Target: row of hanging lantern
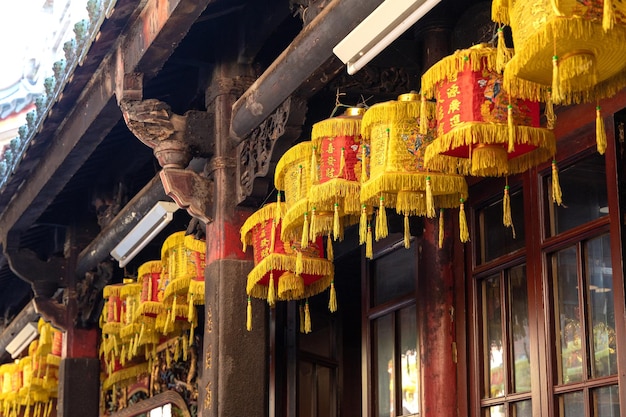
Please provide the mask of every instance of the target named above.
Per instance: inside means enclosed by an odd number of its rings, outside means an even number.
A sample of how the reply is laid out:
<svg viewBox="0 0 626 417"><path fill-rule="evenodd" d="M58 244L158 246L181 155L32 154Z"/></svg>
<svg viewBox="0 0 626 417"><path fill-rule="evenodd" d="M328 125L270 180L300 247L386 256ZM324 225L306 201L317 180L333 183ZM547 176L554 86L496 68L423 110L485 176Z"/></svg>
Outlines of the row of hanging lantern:
<svg viewBox="0 0 626 417"><path fill-rule="evenodd" d="M125 279L123 283L106 286L103 291L103 297L106 301L100 321L103 336L100 347L100 353L103 360L104 370L103 390L130 385L139 376L148 374L152 368L152 362L156 359L158 346L174 344L175 360L182 356L186 360L189 347L193 342L197 318L195 306L204 303L205 242L182 232L176 232L168 237L163 243L160 260L147 261L138 268L137 279Z"/></svg>
<svg viewBox="0 0 626 417"><path fill-rule="evenodd" d="M39 338L29 343L28 354L12 363L0 365L0 380L1 384L0 399L2 405L1 410L3 416L46 417L51 416L56 404L56 399L58 395L58 378L63 336L63 332L56 329L42 319L38 323Z"/></svg>
<svg viewBox="0 0 626 417"><path fill-rule="evenodd" d="M545 0L530 2L519 0L492 0L492 19L496 22L511 27L515 49L514 53L501 53L500 65L504 72L504 88L516 97L546 102L547 109L551 109L553 104L563 104L596 103L596 132L598 153L603 154L606 148L606 136L599 101L614 95L626 86L626 60L622 59L626 51L626 4L620 1L606 0L596 0L585 2L570 0ZM500 29L499 51L506 51Z"/></svg>

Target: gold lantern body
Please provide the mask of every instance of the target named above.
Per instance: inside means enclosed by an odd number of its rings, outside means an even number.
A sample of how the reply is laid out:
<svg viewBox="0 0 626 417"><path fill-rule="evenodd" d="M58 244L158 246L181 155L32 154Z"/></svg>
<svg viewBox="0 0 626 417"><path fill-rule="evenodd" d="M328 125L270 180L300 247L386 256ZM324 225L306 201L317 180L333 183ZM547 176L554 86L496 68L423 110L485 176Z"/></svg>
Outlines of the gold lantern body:
<svg viewBox="0 0 626 417"><path fill-rule="evenodd" d="M313 238L319 235L334 235L335 240L343 238L343 231L345 227L358 223L361 210L360 197L360 181L363 174L364 164L362 141L361 136L361 119L366 109L354 107L347 109L343 115L327 119L314 124L312 129L313 159L313 176L312 183L308 197L312 216L309 235Z"/></svg>
<svg viewBox="0 0 626 417"><path fill-rule="evenodd" d="M426 150L424 160L426 167L447 172L457 172L463 175L488 176L504 176L522 172L550 158L556 151L556 143L553 133L539 125L539 103L530 100L513 97L502 89L503 78L496 70L497 49L483 44L477 45L465 50L460 50L436 63L422 76L422 93L428 98L436 98L437 136Z"/></svg>

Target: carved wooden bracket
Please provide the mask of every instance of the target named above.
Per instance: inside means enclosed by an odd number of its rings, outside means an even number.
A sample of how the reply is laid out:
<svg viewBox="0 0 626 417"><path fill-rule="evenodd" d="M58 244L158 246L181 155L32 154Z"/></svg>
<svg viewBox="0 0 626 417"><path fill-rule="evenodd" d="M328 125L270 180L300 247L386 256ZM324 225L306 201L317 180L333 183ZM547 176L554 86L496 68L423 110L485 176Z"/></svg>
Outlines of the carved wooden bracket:
<svg viewBox="0 0 626 417"><path fill-rule="evenodd" d="M212 203L212 181L193 171L189 170L174 168L161 169L160 176L165 192L169 196L176 202L178 206L187 210L190 215L202 221L206 224L212 221L209 215Z"/></svg>

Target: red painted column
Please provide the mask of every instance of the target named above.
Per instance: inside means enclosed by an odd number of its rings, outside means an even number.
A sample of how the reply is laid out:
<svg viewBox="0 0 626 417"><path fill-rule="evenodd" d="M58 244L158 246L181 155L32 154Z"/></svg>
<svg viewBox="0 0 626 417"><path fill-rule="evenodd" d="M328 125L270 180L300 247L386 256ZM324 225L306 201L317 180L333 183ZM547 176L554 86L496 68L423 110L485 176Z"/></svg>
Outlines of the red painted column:
<svg viewBox="0 0 626 417"><path fill-rule="evenodd" d="M453 255L462 256L454 253L456 235L453 218L458 218L458 210L444 210L444 226L445 238L441 249L439 246L439 218L425 218L420 263L419 289L421 310L419 322L421 346L422 410L421 417L457 417L457 376L454 307L455 303L454 291L455 287L455 277L453 267ZM439 22L431 21L422 28L424 67L425 71L440 59L448 55L450 51L450 30Z"/></svg>

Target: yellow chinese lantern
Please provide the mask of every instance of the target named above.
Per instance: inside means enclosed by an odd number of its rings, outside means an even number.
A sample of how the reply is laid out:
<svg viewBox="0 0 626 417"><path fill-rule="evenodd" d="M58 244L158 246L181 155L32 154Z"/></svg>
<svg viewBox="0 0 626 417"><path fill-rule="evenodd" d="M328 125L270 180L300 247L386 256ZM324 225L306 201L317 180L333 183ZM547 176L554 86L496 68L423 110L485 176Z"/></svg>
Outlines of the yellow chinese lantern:
<svg viewBox="0 0 626 417"><path fill-rule="evenodd" d="M247 328L251 331L251 308L250 297L265 299L270 305L274 305L276 301L299 300L318 294L330 286L334 273L333 263L323 257L323 246L321 237L308 244L306 248L302 248L298 242L285 243L280 239L281 231L281 215L283 208L277 203L271 203L258 210L249 217L241 228L241 239L245 250L247 246L252 245L254 252L254 267L248 275L247 288L248 301ZM308 328L310 331L310 319L308 319ZM331 291L331 304L334 297Z"/></svg>
<svg viewBox="0 0 626 417"><path fill-rule="evenodd" d="M362 173L362 155L365 151L361 144L361 119L366 109L353 107L347 109L343 115L327 119L314 124L312 130L313 158L312 163L312 183L308 196L311 209L310 237L314 238L320 235L333 235L335 240L343 238L343 231L345 227L358 223L361 210L360 199L360 180ZM330 249L332 244L329 239L327 245Z"/></svg>
<svg viewBox="0 0 626 417"><path fill-rule="evenodd" d="M455 174L448 174L426 169L423 165L424 148L432 141L432 132L428 125L433 126L433 122L426 117L420 120L420 112L433 114L421 108L431 106L431 103L421 103L418 93L410 93L399 96L397 100L375 104L365 112L362 122L362 137L370 146L369 169L369 177L361 181L360 200L363 205L360 226L360 240L367 243L366 255L371 258L371 231L365 211L365 207L372 206L378 207L375 231L377 240L387 236L386 207L394 207L399 214L404 215L405 246L409 248L409 216L421 216L436 217L436 209L462 207L467 195L467 185L463 176ZM467 230L463 219L461 240L468 241ZM424 133L420 133L420 123L424 124ZM461 209L461 215L464 220L464 213Z"/></svg>
<svg viewBox="0 0 626 417"><path fill-rule="evenodd" d="M522 0L493 0L492 17L496 22L509 25L512 30L515 53L505 67L504 78L504 87L517 97L536 100L546 98L557 104L567 105L588 102L594 103L614 95L626 86L626 62L623 58L626 53L626 2L610 0L593 0L584 2L573 0L543 0L530 2ZM599 105L596 109L598 151L603 154L607 144Z"/></svg>

